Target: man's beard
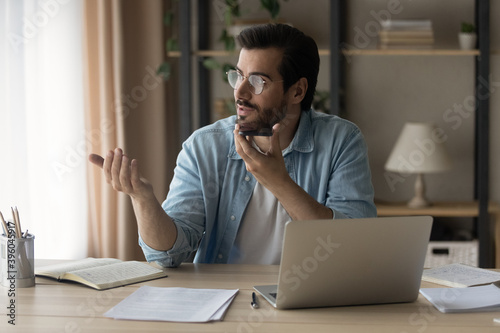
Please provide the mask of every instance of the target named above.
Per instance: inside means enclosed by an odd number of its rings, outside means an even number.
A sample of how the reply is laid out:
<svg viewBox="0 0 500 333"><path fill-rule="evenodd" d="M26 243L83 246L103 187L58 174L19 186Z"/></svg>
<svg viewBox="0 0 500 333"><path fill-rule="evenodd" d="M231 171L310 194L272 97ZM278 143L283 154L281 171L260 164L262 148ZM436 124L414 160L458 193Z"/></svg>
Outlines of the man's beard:
<svg viewBox="0 0 500 333"><path fill-rule="evenodd" d="M271 108L263 109L256 105L253 105L245 101L237 100L235 104L247 107L253 108L255 115L250 116L240 116L239 114L235 122L240 125L239 134L247 136L272 136L273 132L272 127L285 118L287 111L285 100L282 101L280 106Z"/></svg>

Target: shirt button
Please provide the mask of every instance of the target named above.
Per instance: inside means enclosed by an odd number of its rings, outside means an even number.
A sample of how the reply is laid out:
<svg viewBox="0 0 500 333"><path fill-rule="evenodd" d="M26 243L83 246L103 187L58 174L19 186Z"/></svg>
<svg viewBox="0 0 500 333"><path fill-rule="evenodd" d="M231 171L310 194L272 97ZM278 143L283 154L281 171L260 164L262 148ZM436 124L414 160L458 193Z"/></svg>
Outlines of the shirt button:
<svg viewBox="0 0 500 333"><path fill-rule="evenodd" d="M229 218L233 221L236 219L234 215Z"/></svg>
<svg viewBox="0 0 500 333"><path fill-rule="evenodd" d="M248 182L250 179L249 175L248 177L247 175L245 178L245 182L246 180Z"/></svg>

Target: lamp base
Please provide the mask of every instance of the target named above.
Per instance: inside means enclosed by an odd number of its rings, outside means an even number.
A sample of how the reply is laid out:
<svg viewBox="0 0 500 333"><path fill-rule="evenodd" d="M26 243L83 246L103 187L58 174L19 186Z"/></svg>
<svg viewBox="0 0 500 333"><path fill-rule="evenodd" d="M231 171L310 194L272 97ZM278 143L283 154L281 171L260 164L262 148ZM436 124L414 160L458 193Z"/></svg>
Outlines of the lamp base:
<svg viewBox="0 0 500 333"><path fill-rule="evenodd" d="M411 208L417 209L420 208L428 207L432 205L433 204L426 199L422 197L421 197L416 196L407 203L408 207Z"/></svg>
<svg viewBox="0 0 500 333"><path fill-rule="evenodd" d="M413 208L421 208L430 206L431 204L425 197L425 185L424 181L423 176L420 172L417 176L415 184L415 196L408 203L408 207Z"/></svg>

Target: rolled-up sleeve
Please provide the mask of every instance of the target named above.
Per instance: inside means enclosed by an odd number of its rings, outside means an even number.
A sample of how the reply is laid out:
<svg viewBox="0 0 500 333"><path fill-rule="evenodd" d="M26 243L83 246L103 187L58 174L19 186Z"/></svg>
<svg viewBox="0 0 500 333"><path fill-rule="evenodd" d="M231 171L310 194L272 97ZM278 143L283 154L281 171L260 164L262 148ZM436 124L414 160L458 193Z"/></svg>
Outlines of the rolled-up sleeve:
<svg viewBox="0 0 500 333"><path fill-rule="evenodd" d="M145 243L139 234L139 244L141 247L147 261L150 262L155 262L160 265L164 267L177 267L184 261L188 258L191 252L190 248L185 236L182 233L178 234L177 240L171 250L165 251L160 251L152 248Z"/></svg>
<svg viewBox="0 0 500 333"><path fill-rule="evenodd" d="M177 229L177 238L175 244L170 250L164 251L159 251L154 249L147 245L139 234L139 244L143 251L147 261L154 261L165 267L174 267L178 266L189 257L196 249L204 232L205 214L205 204L196 155L196 151L190 137L183 145L183 148L178 157L173 179L171 183L168 195L165 201L163 202L162 207L175 224Z"/></svg>

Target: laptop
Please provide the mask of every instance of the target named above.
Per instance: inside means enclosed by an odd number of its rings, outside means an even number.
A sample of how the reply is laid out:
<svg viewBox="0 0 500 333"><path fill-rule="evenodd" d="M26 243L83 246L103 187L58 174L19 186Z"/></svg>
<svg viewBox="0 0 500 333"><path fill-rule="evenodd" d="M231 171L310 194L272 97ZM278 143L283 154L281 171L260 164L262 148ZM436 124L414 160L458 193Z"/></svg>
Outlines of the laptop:
<svg viewBox="0 0 500 333"><path fill-rule="evenodd" d="M432 216L408 216L406 217L393 217L327 220L289 221L285 226L283 246L279 274L278 285L255 286L254 289L276 308L283 309L397 303L415 301L418 296L421 280L432 224Z"/></svg>

